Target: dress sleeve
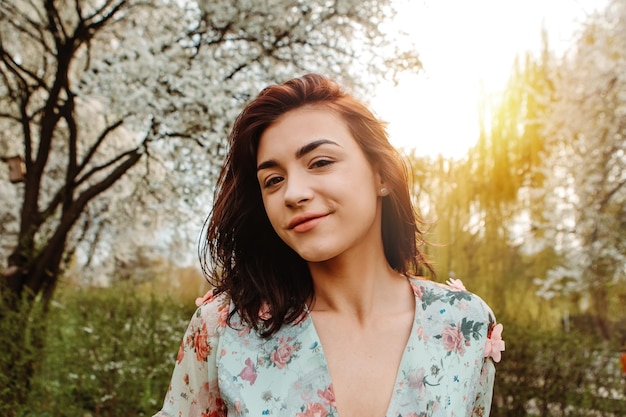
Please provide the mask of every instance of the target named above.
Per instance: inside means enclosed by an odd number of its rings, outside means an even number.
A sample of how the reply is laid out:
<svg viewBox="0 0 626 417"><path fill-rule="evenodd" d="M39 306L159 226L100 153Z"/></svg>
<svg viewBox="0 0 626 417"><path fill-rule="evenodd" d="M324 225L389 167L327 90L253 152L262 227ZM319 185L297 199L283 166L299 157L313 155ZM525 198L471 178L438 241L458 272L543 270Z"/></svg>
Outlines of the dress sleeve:
<svg viewBox="0 0 626 417"><path fill-rule="evenodd" d="M493 394L495 375L496 369L493 360L490 358L485 358L478 383L476 397L471 417L485 417L489 415Z"/></svg>
<svg viewBox="0 0 626 417"><path fill-rule="evenodd" d="M217 361L219 337L224 309L223 302L218 298L206 302L198 308L191 319L180 345L170 384L164 400L163 408L153 417L194 417L209 416L213 417L226 416L224 403L220 396L217 377Z"/></svg>
<svg viewBox="0 0 626 417"><path fill-rule="evenodd" d="M505 350L505 343L502 338L503 324L497 324L495 316L492 310L485 304L488 312L489 320L489 329L484 350L484 359L478 383L475 401L471 416L474 417L485 417L489 416L491 408L496 370L495 363L501 361L501 352Z"/></svg>

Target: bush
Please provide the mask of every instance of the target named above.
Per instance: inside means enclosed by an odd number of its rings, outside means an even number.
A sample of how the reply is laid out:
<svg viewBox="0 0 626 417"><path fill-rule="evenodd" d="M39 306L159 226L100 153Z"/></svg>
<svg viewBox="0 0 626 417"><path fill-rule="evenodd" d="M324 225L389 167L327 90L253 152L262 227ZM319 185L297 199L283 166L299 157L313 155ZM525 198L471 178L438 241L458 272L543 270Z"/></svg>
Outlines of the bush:
<svg viewBox="0 0 626 417"><path fill-rule="evenodd" d="M19 364L14 364L12 373L0 375L0 393L30 391L29 401L25 404L0 401L0 415L27 417L150 416L160 407L167 389L181 337L195 307L190 300L181 304L169 298L159 298L146 294L138 294L135 287L119 285L111 288L84 290L65 290L59 293L46 318L47 330L43 321L32 320L40 313L35 309L29 319L30 326L22 346L6 341L0 353L0 364L7 365L12 350L23 349L32 356L38 336L44 335L46 343L31 385L25 387L19 373L29 371ZM505 320L504 338L507 343L502 362L498 363L492 417L560 416L626 416L626 402L619 364L618 346L584 334L522 325ZM0 321L3 336L16 337L24 328L10 327L11 320Z"/></svg>
<svg viewBox="0 0 626 417"><path fill-rule="evenodd" d="M60 294L59 301L52 305L48 318L45 351L40 370L33 381L29 404L24 407L21 414L26 417L35 416L64 416L68 417L101 416L137 416L152 415L160 407L168 386L178 347L185 328L195 306L191 303L183 307L170 299L158 299L153 296L138 295L133 287L116 286L111 288L67 292Z"/></svg>
<svg viewBox="0 0 626 417"><path fill-rule="evenodd" d="M548 330L510 325L505 330L506 350L503 354L502 362L498 363L492 416L522 417L531 416L626 416L626 398L624 398L624 383L619 365L619 346L579 332L566 333L560 330Z"/></svg>
<svg viewBox="0 0 626 417"><path fill-rule="evenodd" d="M15 417L29 395L31 376L36 373L44 341L42 336L45 330L43 317L45 317L41 299L32 300L27 297L17 300L10 295L0 294L0 351L0 416L9 417Z"/></svg>

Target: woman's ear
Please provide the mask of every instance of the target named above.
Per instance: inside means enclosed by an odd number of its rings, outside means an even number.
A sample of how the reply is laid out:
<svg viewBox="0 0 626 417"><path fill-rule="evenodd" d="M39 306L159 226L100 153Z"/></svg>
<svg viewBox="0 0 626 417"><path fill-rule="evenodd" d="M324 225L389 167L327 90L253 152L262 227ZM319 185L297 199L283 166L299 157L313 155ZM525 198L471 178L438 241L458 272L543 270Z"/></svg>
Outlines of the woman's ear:
<svg viewBox="0 0 626 417"><path fill-rule="evenodd" d="M390 192L389 188L386 183L379 171L376 175L376 180L378 192L378 196L383 197L387 196Z"/></svg>

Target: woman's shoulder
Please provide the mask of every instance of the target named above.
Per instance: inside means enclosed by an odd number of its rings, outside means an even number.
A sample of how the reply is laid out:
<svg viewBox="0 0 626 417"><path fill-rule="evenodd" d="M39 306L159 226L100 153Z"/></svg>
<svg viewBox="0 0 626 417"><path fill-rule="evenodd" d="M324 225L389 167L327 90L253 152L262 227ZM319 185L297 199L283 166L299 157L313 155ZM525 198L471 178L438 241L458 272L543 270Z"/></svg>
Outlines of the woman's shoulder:
<svg viewBox="0 0 626 417"><path fill-rule="evenodd" d="M191 320L191 326L201 329L205 329L209 335L219 333L220 329L224 329L227 325L228 317L230 310L231 301L229 296L225 293L218 293L215 289L211 289L202 297L197 298L195 301L197 308Z"/></svg>
<svg viewBox="0 0 626 417"><path fill-rule="evenodd" d="M470 316L493 323L495 320L494 314L488 304L480 297L476 294L467 290L461 280L455 279L449 279L445 284L433 281L429 279L418 277L410 277L410 282L417 299L421 306L422 310L434 310L451 314L455 312L459 314Z"/></svg>
<svg viewBox="0 0 626 417"><path fill-rule="evenodd" d="M425 279L411 278L410 282L415 293L418 306L430 327L442 330L440 337L462 334L465 341L474 340L485 340L485 345L483 349L483 357L492 357L495 362L501 361L501 352L505 350L505 344L502 338L503 325L496 322L494 313L486 302L477 295L467 290L461 280L451 279L444 284ZM450 339L446 339L446 343L450 343Z"/></svg>

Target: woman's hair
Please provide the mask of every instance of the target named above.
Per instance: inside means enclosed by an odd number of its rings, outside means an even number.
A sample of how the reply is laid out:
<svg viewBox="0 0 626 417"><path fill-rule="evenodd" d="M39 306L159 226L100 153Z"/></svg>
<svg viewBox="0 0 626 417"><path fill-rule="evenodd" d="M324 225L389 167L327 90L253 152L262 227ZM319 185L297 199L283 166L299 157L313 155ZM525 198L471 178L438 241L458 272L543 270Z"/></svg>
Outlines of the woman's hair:
<svg viewBox="0 0 626 417"><path fill-rule="evenodd" d="M373 168L379 172L389 191L382 203L382 236L386 259L393 269L404 274L419 274L424 267L432 273L432 268L418 248L425 242L421 230L422 222L412 206L409 190L407 169L402 158L389 142L385 127L365 105L347 93L335 82L316 74L311 74L268 87L247 105L236 119L229 138L229 151L217 182L214 198L214 205L206 224L206 235L201 239L199 252L204 272L217 293L226 292L235 304L229 319L237 312L242 321L251 326L264 337L269 337L284 324L294 322L304 313L306 302L314 297L313 283L307 263L276 234L266 214L256 173L257 151L262 133L280 117L291 110L307 106L329 109L341 117ZM260 319L259 313L262 307L269 307L269 314Z"/></svg>

